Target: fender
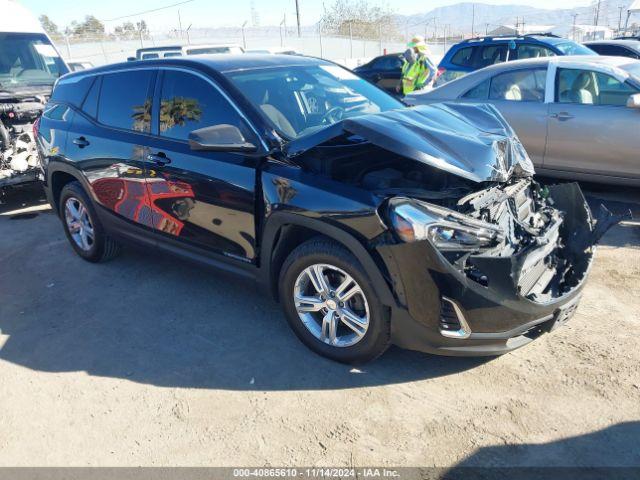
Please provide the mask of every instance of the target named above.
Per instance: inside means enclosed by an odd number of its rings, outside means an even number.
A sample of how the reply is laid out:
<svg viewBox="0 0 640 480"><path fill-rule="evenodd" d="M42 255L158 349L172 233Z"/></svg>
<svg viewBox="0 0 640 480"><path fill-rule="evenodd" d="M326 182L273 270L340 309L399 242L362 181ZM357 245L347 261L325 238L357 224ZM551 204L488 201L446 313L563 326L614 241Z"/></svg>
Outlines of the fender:
<svg viewBox="0 0 640 480"><path fill-rule="evenodd" d="M54 196L52 180L55 173L61 172L69 175L73 177L82 184L82 186L89 196L93 198L92 191L87 180L75 166L69 163L56 159L50 159L47 166L44 184L44 187L48 202L58 214L58 209L57 200Z"/></svg>
<svg viewBox="0 0 640 480"><path fill-rule="evenodd" d="M388 285L370 254L355 238L339 228L322 221L289 212L274 212L268 217L263 231L262 242L260 249L262 262L259 274L259 281L277 300L277 281L272 281L272 256L277 245L278 234L283 226L292 225L304 227L317 232L334 240L346 247L358 260L371 280L376 293L383 304L394 308L397 304Z"/></svg>

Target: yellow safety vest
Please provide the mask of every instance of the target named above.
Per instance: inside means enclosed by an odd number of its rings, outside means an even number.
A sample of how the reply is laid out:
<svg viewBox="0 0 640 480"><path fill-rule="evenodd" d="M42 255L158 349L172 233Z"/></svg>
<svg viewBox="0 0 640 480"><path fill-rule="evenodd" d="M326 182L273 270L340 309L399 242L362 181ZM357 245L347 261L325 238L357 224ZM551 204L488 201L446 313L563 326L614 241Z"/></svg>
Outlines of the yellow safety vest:
<svg viewBox="0 0 640 480"><path fill-rule="evenodd" d="M402 88L405 95L413 91L423 88L429 76L430 72L427 60L425 56L419 55L415 62L409 63L405 58L402 70Z"/></svg>

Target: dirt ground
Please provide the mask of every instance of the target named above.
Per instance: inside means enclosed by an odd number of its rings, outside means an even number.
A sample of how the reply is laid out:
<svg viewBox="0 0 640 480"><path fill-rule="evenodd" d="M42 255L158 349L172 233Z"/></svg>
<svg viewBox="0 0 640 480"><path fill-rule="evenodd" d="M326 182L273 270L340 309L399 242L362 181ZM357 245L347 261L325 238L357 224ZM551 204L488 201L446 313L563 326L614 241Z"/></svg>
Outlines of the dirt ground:
<svg viewBox="0 0 640 480"><path fill-rule="evenodd" d="M346 466L354 465L431 466L473 465L492 466L640 466L640 342L640 224L636 221L617 226L604 237L578 312L566 326L513 353L494 359L445 358L392 348L378 361L357 369L328 361L307 350L288 328L277 304L258 293L250 283L185 265L172 259L130 249L110 264L90 265L73 254L57 219L34 191L14 193L0 209L0 466L40 465L73 466L188 465L192 466L303 465ZM632 189L598 188L589 191L592 205L602 198L613 211L631 207L640 219L640 191Z"/></svg>

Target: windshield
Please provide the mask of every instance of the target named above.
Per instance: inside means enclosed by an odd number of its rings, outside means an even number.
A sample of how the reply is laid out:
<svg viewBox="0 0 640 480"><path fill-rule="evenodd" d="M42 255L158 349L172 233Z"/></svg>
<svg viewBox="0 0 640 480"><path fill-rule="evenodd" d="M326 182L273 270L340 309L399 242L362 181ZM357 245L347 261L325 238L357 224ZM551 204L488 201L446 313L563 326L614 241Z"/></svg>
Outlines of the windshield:
<svg viewBox="0 0 640 480"><path fill-rule="evenodd" d="M555 43L555 47L561 51L565 55L598 55L594 51L583 45L573 42L569 41L556 44Z"/></svg>
<svg viewBox="0 0 640 480"><path fill-rule="evenodd" d="M236 86L264 115L276 129L287 137L298 138L336 123L345 118L371 113L375 113L403 107L402 103L345 69L336 65L327 64L323 65L282 67L270 69L236 72L227 75Z"/></svg>
<svg viewBox="0 0 640 480"><path fill-rule="evenodd" d="M0 90L12 91L37 86L51 86L59 76L69 72L62 60L45 35L34 33L0 33Z"/></svg>

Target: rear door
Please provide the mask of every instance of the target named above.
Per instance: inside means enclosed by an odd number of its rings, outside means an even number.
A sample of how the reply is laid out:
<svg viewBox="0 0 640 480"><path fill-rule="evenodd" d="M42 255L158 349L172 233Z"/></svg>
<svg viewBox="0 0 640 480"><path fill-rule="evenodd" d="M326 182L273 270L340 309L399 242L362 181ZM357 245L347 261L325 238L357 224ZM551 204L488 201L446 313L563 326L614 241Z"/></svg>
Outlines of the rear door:
<svg viewBox="0 0 640 480"><path fill-rule="evenodd" d="M98 212L125 222L119 226L149 227L151 223L151 211L145 183L146 172L144 160L151 138L149 134L150 124L152 90L155 74L154 70L132 70L104 74L96 78L83 103L82 110L75 114L72 127L68 133L67 150L69 157L75 161L89 183L92 196L100 207Z"/></svg>
<svg viewBox="0 0 640 480"><path fill-rule="evenodd" d="M549 131L544 164L544 168L589 174L640 178L640 162L638 154L640 150L640 110L626 107L628 96L639 92L637 88L607 73L581 68L558 68L555 77L555 101L549 107Z"/></svg>
<svg viewBox="0 0 640 480"><path fill-rule="evenodd" d="M221 124L229 124L239 127L248 139L257 145L258 140L246 121L228 98L213 81L195 72L175 69L163 69L160 73L154 101L155 111L153 130L155 138L146 160L146 168L148 172L147 187L154 214L153 223L157 231L166 241L186 248L194 247L246 261L255 260L255 209L256 167L259 161L258 157L237 153L192 150L187 142L190 131Z"/></svg>

